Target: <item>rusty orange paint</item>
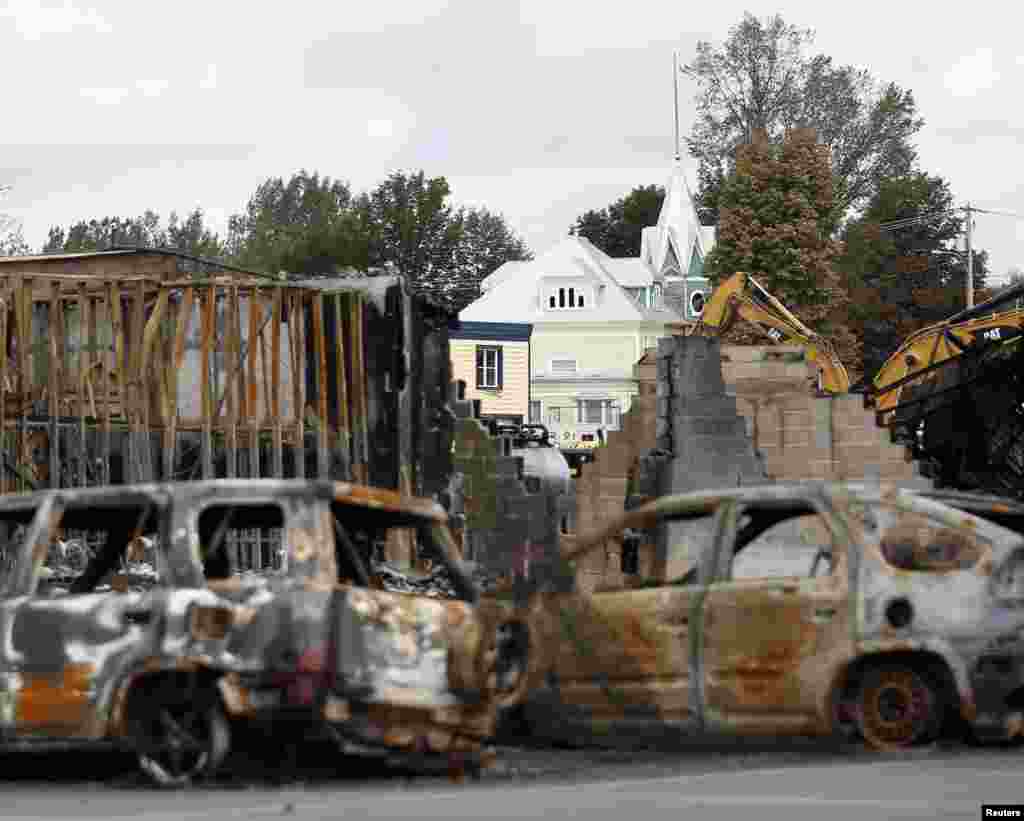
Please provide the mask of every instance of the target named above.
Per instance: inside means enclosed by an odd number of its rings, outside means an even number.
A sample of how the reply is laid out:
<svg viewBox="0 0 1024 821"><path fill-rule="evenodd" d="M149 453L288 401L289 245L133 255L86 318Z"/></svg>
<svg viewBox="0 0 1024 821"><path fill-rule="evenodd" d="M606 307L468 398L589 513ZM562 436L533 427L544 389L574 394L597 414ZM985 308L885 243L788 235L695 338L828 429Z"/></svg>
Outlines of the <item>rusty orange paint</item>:
<svg viewBox="0 0 1024 821"><path fill-rule="evenodd" d="M52 673L28 673L22 675L22 686L17 696L16 723L28 728L58 727L62 728L77 727L85 721L96 667L90 663L68 664L62 671Z"/></svg>

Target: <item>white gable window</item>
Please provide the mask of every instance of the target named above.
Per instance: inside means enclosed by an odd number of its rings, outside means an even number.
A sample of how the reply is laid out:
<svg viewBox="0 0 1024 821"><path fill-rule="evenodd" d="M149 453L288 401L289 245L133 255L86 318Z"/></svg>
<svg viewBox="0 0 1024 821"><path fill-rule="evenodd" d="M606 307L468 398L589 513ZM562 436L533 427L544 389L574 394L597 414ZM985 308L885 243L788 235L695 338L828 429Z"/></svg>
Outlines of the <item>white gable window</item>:
<svg viewBox="0 0 1024 821"><path fill-rule="evenodd" d="M577 286L571 286L567 287L561 286L557 288L550 290L548 294L548 308L557 310L564 309L575 309L584 308L589 298L585 293L584 289Z"/></svg>

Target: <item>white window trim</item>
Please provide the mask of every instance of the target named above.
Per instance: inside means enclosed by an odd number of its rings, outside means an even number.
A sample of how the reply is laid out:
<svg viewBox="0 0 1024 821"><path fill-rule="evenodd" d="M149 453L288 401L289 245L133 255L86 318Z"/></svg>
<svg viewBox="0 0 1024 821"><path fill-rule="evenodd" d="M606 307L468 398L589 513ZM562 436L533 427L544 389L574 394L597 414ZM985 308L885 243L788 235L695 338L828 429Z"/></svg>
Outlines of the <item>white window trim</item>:
<svg viewBox="0 0 1024 821"><path fill-rule="evenodd" d="M527 421L532 423L534 422L543 424L544 420L544 412L545 410L544 401L539 399L528 399L527 416ZM539 408L537 421L532 419L530 413L530 405L536 402Z"/></svg>
<svg viewBox="0 0 1024 821"><path fill-rule="evenodd" d="M479 385L480 389L495 390L499 389L498 378L499 369L498 366L498 358L500 354L500 350L498 346L492 346L482 345L477 347L482 348L483 358L483 370L484 378ZM494 376L493 383L488 384L486 378L488 370L487 359L488 354L493 354L494 358L493 371Z"/></svg>

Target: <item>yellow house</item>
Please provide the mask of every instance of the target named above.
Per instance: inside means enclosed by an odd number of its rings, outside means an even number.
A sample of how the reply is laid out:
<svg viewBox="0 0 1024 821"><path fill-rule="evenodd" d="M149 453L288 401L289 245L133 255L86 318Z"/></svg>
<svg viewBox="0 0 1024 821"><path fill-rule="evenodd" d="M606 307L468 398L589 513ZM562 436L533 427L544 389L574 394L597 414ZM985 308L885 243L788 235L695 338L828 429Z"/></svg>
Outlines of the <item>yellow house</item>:
<svg viewBox="0 0 1024 821"><path fill-rule="evenodd" d="M703 309L703 299L709 288L703 273L703 258L713 243L713 230L701 226L681 165L675 164L657 224L642 229L640 257L612 258L581 236L568 236L533 260L507 262L480 282L481 296L459 313L465 326L507 327L505 323L530 323L530 389L519 396L528 398L527 419L546 426L551 438L571 464L584 459L605 440L608 432L620 429L621 419L640 390L632 367L657 340L674 332L674 326L698 319ZM473 359L468 357L462 365L464 373L472 373Z"/></svg>
<svg viewBox="0 0 1024 821"><path fill-rule="evenodd" d="M481 400L481 420L488 421L507 420L521 424L527 421L530 405L530 344L532 325L525 323L455 321L449 328L450 354L454 379L466 381L466 399Z"/></svg>

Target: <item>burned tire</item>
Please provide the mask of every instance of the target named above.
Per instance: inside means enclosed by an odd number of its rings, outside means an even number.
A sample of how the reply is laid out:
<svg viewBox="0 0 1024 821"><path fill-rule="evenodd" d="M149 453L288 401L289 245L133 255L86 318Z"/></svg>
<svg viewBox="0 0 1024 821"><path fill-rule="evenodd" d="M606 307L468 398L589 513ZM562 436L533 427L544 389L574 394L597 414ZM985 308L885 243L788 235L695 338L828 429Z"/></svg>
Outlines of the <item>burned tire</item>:
<svg viewBox="0 0 1024 821"><path fill-rule="evenodd" d="M880 751L902 750L931 742L937 735L941 726L944 709L940 692L929 676L907 664L892 663L875 666L866 671L861 682L858 701L858 722L860 732L867 746Z"/></svg>
<svg viewBox="0 0 1024 821"><path fill-rule="evenodd" d="M160 786L172 787L185 785L194 779L210 775L222 764L230 749L230 729L216 690L195 693L195 698L185 698L189 693L170 693L168 687L163 687L158 695L146 699L146 712L135 717L133 729L137 757L141 770Z"/></svg>

